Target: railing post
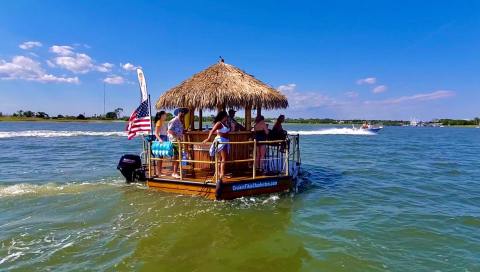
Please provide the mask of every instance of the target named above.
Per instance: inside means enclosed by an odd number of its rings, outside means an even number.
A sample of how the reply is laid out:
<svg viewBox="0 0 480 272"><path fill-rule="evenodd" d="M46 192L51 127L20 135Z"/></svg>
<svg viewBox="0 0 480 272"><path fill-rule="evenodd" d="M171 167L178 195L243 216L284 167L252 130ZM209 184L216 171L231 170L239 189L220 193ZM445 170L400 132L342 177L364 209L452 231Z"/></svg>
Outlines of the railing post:
<svg viewBox="0 0 480 272"><path fill-rule="evenodd" d="M299 139L299 134L297 134L295 140L296 138L296 150L297 156L296 161L297 163L300 162L300 148L299 144L300 146Z"/></svg>
<svg viewBox="0 0 480 272"><path fill-rule="evenodd" d="M218 181L218 152L217 153L218 146L218 141L215 141L214 143L215 159L215 172L214 177L216 184Z"/></svg>
<svg viewBox="0 0 480 272"><path fill-rule="evenodd" d="M179 145L178 164L179 163L180 180L183 180L182 162L183 153L182 152L182 145L181 141L178 141Z"/></svg>
<svg viewBox="0 0 480 272"><path fill-rule="evenodd" d="M287 177L289 174L289 154L290 144L288 138L285 140L286 150L285 157L286 161L285 163L286 167L286 171L285 172Z"/></svg>
<svg viewBox="0 0 480 272"><path fill-rule="evenodd" d="M256 177L256 157L257 143L256 139L254 139L253 156L253 170L252 175L254 180Z"/></svg>
<svg viewBox="0 0 480 272"><path fill-rule="evenodd" d="M147 158L148 173L148 177L150 178L152 177L151 170L151 143L148 143L147 146L147 150L148 154L147 157L148 159Z"/></svg>

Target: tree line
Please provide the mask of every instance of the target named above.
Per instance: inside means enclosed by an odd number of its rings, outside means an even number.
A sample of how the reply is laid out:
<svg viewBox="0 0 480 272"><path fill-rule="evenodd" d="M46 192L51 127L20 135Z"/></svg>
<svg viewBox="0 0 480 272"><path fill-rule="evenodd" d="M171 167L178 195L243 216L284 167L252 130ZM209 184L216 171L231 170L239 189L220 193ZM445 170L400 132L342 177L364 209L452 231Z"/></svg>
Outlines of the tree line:
<svg viewBox="0 0 480 272"><path fill-rule="evenodd" d="M84 112L77 115L65 115L59 114L55 116L44 112L36 112L29 110L23 111L25 110L19 110L9 116L11 117L21 119L29 118L48 119L54 119L77 120L91 120L89 119L96 120L128 120L128 117L122 117L123 109L121 108L117 108L112 111L108 112L104 115L99 114L95 114L91 116L87 116ZM6 116L0 111L0 117Z"/></svg>
<svg viewBox="0 0 480 272"><path fill-rule="evenodd" d="M446 126L469 126L480 125L480 118L478 117L475 118L471 120L445 119L439 119L438 122Z"/></svg>
<svg viewBox="0 0 480 272"><path fill-rule="evenodd" d="M123 108L117 108L104 114L95 114L91 116L86 116L84 112L77 115L64 115L60 114L55 116L52 116L47 113L39 111L38 113L30 110L19 110L8 117L11 117L20 119L31 118L43 119L78 120L128 120L128 117L122 116L123 112ZM397 120L369 120L361 119L339 120L328 118L286 118L286 123L309 124L362 124L366 121L373 124L382 124L386 126L397 126L408 125L411 121ZM470 120L458 119L435 119L429 122L424 122L427 124L440 124L446 126L476 126L480 125L480 118L477 117ZM216 116L212 115L210 116L203 116L202 121L205 122L212 122ZM267 122L275 122L277 118L265 118ZM167 113L167 121L173 118L172 113ZM240 117L236 117L237 121L241 122L245 121ZM199 122L199 116L195 115L194 120ZM8 116L0 112L0 117Z"/></svg>

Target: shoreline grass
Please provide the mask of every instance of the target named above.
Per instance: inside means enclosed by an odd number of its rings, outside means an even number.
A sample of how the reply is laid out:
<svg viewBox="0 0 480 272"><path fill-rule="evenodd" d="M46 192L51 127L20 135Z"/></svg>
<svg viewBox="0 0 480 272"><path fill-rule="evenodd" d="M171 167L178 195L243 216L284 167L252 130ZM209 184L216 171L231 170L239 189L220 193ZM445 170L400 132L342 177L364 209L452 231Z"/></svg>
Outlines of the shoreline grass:
<svg viewBox="0 0 480 272"><path fill-rule="evenodd" d="M54 118L56 119L51 118L47 119L48 118L26 117L19 117L4 116L0 117L0 122L79 122L83 123L94 122L126 122L125 120L111 119L86 119L64 118Z"/></svg>

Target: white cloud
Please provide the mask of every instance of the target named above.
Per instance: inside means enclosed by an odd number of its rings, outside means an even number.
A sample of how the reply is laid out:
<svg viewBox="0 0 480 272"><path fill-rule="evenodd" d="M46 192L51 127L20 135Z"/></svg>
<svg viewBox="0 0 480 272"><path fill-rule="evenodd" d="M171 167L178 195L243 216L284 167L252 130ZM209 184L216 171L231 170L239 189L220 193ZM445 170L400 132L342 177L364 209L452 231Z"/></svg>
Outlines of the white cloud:
<svg viewBox="0 0 480 272"><path fill-rule="evenodd" d="M11 63L4 60L0 60L0 73L3 79L30 78L36 78L40 75L44 73L39 63L30 58L23 56L16 56L12 58Z"/></svg>
<svg viewBox="0 0 480 272"><path fill-rule="evenodd" d="M439 90L430 93L418 94L417 94L410 96L404 96L397 98L382 100L366 101L363 103L368 104L378 104L389 105L398 104L406 102L412 103L413 102L428 101L447 98L455 95L455 92L447 90Z"/></svg>
<svg viewBox="0 0 480 272"><path fill-rule="evenodd" d="M65 69L78 74L84 74L93 71L106 72L110 72L115 65L107 62L97 65L96 65L94 60L88 55L83 53L79 53L75 52L74 48L70 46L63 46L55 45L50 48L50 52L57 54L57 57L55 57L51 60L47 61L47 64L51 67L57 67Z"/></svg>
<svg viewBox="0 0 480 272"><path fill-rule="evenodd" d="M349 91L344 93L339 96L332 97L316 92L307 92L299 91L297 85L292 83L279 86L278 90L285 94L289 100L290 105L288 109L280 112L292 117L320 117L318 118L329 117L343 119L406 119L414 112L417 117L424 116L431 118L443 114L440 106L432 108L429 104L433 102L448 102L450 97L456 96L455 91L445 90L440 90L380 100L369 100L359 99L363 95L353 91Z"/></svg>
<svg viewBox="0 0 480 272"><path fill-rule="evenodd" d="M345 95L350 98L356 98L360 95L358 93L353 91L348 91L350 92L346 92Z"/></svg>
<svg viewBox="0 0 480 272"><path fill-rule="evenodd" d="M136 70L137 66L134 65L130 63L125 63L127 64L121 64L122 68L127 71L132 71Z"/></svg>
<svg viewBox="0 0 480 272"><path fill-rule="evenodd" d="M19 48L26 50L33 49L31 48L37 47L41 47L42 45L42 43L37 41L29 41L25 42L19 45Z"/></svg>
<svg viewBox="0 0 480 272"><path fill-rule="evenodd" d="M296 84L292 83L291 84L281 85L277 88L277 90L285 94L291 92L295 91L296 87Z"/></svg>
<svg viewBox="0 0 480 272"><path fill-rule="evenodd" d="M50 52L52 52L60 56L70 56L74 54L73 49L73 47L69 46L61 46L55 45L51 47L50 48Z"/></svg>
<svg viewBox="0 0 480 272"><path fill-rule="evenodd" d="M22 56L14 56L10 62L0 59L0 79L8 80L21 79L19 80L35 81L44 83L51 82L76 83L80 83L78 77L58 77L54 75L48 74L46 72L41 66L40 63L28 57Z"/></svg>
<svg viewBox="0 0 480 272"><path fill-rule="evenodd" d="M388 89L386 85L380 85L378 86L377 86L371 91L376 94L385 92Z"/></svg>
<svg viewBox="0 0 480 272"><path fill-rule="evenodd" d="M97 71L102 72L110 72L114 66L114 64L108 63L105 63L98 65L96 68Z"/></svg>
<svg viewBox="0 0 480 272"><path fill-rule="evenodd" d="M117 85L123 84L125 83L125 79L123 77L115 75L112 75L107 77L102 81L108 84L112 84Z"/></svg>
<svg viewBox="0 0 480 272"><path fill-rule="evenodd" d="M45 83L48 82L58 82L69 83L73 83L77 84L80 82L78 77L59 77L49 74L45 74L41 76L37 81Z"/></svg>
<svg viewBox="0 0 480 272"><path fill-rule="evenodd" d="M290 83L292 84L281 85L276 89L286 95L289 102L289 107L292 109L298 109L313 108L325 106L333 106L339 104L335 100L329 97L316 92L300 92L296 90L296 84Z"/></svg>
<svg viewBox="0 0 480 272"><path fill-rule="evenodd" d="M92 58L85 54L81 53L75 53L75 55L73 56L64 56L56 57L53 59L56 66L70 71L74 73L78 73L83 74L88 72L94 69L95 67Z"/></svg>
<svg viewBox="0 0 480 272"><path fill-rule="evenodd" d="M368 78L363 78L356 81L357 84L359 85L370 84L368 85L375 84L377 81L378 80L374 77L366 77Z"/></svg>

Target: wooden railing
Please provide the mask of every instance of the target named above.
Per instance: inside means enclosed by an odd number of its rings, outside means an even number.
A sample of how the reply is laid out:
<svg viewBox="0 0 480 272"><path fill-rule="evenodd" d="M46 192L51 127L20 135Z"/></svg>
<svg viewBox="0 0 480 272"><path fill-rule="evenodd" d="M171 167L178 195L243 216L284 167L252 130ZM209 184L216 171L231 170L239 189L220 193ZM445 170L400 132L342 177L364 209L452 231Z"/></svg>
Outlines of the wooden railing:
<svg viewBox="0 0 480 272"><path fill-rule="evenodd" d="M294 143L293 149L298 151L298 134L297 136L297 140L291 141L289 136L286 140L276 140L258 141L254 140L237 142L220 142L216 141L207 143L199 142L181 141L174 143L178 145L178 159L168 158L158 158L152 156L151 148L151 144L147 144L146 156L147 158L148 176L152 177L152 162L157 161L178 162L178 167L181 181L184 177L183 172L183 163L191 163L214 164L215 168L214 180L215 182L219 180L218 174L219 172L219 153L215 151L215 156L213 160L185 159L183 157L184 150L193 150L193 146L203 145L202 146L214 144L216 151L219 144L227 144L232 146L237 145L250 145L244 148L252 148L252 153L249 158L228 160L222 163L228 164L237 163L252 163L252 177L254 180L257 176L256 165L258 145L264 145L270 147L278 147L276 148L284 147L281 151L282 155L281 158L277 158L277 160L283 160L281 169L276 176L286 176L290 175L290 162L292 159L290 152L291 142ZM185 148L185 146L191 146L191 149ZM265 157L264 160L268 160Z"/></svg>

